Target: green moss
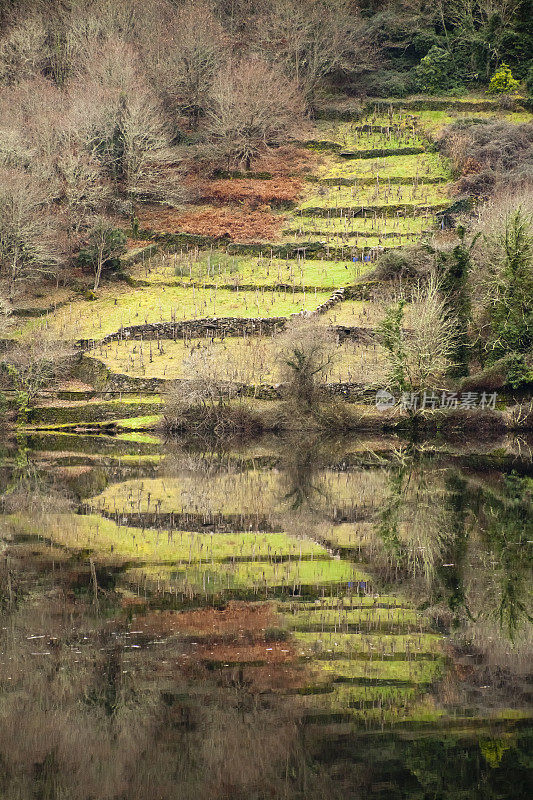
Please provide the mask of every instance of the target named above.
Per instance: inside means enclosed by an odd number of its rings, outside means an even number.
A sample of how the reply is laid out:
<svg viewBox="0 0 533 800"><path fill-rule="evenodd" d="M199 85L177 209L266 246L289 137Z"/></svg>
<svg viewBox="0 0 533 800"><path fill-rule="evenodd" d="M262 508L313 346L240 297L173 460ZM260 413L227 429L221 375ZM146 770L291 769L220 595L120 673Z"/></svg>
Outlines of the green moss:
<svg viewBox="0 0 533 800"><path fill-rule="evenodd" d="M123 400L112 400L101 402L89 402L69 405L38 407L32 409L29 415L29 423L36 425L65 425L75 423L88 423L118 421L131 417L140 417L139 411L145 411L144 417L156 411L160 411L163 404L159 398L152 400L138 398L134 400L127 399Z"/></svg>

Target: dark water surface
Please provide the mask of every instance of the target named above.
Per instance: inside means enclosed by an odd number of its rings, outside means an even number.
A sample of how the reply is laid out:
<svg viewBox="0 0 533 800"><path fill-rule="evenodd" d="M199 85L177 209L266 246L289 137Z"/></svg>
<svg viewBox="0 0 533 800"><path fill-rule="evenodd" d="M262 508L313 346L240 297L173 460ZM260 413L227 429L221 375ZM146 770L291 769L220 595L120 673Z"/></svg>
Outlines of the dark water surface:
<svg viewBox="0 0 533 800"><path fill-rule="evenodd" d="M330 440L307 436L242 443L165 442L151 435L94 436L41 434L6 443L2 459L0 733L0 797L9 800L189 798L522 798L531 797L531 651L532 448L526 440L410 444L393 438Z"/></svg>

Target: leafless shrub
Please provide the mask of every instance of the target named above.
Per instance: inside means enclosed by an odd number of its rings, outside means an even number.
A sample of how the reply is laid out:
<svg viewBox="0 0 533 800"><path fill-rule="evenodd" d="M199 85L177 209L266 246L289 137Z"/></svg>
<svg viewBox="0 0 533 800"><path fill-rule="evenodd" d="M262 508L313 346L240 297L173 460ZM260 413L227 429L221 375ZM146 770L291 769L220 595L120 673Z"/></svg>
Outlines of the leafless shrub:
<svg viewBox="0 0 533 800"><path fill-rule="evenodd" d="M453 169L459 177L457 187L460 192L487 198L503 184L519 187L532 181L531 173L523 174L530 161L533 148L533 125L526 123L518 125L502 120L487 122L466 119L455 122L443 131L442 140L444 151L450 157Z"/></svg>
<svg viewBox="0 0 533 800"><path fill-rule="evenodd" d="M533 431L533 401L514 405L508 408L504 413L507 425L511 430Z"/></svg>
<svg viewBox="0 0 533 800"><path fill-rule="evenodd" d="M300 406L305 410L317 405L327 371L334 362L334 351L335 341L332 333L320 319L299 318L292 322L279 338L277 357L280 378L284 385L286 396L295 406Z"/></svg>
<svg viewBox="0 0 533 800"><path fill-rule="evenodd" d="M11 85L41 73L46 65L46 47L47 31L45 23L40 13L29 14L13 25L0 42L0 81L5 84Z"/></svg>
<svg viewBox="0 0 533 800"><path fill-rule="evenodd" d="M433 388L442 377L450 365L456 326L449 314L436 277L432 274L427 282L420 282L409 291L409 298L411 303L409 332L403 328L403 309L408 297L401 290L394 304L388 306L380 325L378 341L382 347L389 369L389 381L391 386L398 387L405 391L418 391L425 388Z"/></svg>
<svg viewBox="0 0 533 800"><path fill-rule="evenodd" d="M177 427L187 411L191 409L197 409L200 416L204 419L218 418L229 401L236 396L237 387L227 379L228 371L228 355L224 356L220 351L207 347L202 347L193 351L184 361L183 366L184 380L175 382L166 399L165 416L169 425Z"/></svg>

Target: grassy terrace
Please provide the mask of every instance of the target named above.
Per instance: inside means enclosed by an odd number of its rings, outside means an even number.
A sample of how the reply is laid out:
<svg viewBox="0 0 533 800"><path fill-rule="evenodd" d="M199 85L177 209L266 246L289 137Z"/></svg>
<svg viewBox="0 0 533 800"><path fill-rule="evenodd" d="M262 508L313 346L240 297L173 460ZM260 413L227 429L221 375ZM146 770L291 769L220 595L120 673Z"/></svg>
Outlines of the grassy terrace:
<svg viewBox="0 0 533 800"><path fill-rule="evenodd" d="M205 284L233 288L241 286L273 287L279 284L300 290L306 289L328 290L346 285L347 281L354 281L371 266L346 260L309 259L303 254L299 259L283 259L272 257L267 250L262 255L254 256L226 254L222 251L202 252L192 250L187 252L160 254L143 265L139 265L131 274L135 279L148 282L151 286L194 285L201 287ZM372 231L369 227L369 237ZM322 237L312 237L316 240Z"/></svg>
<svg viewBox="0 0 533 800"><path fill-rule="evenodd" d="M117 283L102 286L95 301L75 300L39 319L31 319L22 324L26 330L37 331L40 325L48 326L56 335L69 339L100 339L129 325L192 320L207 317L251 318L256 317L286 317L304 310L312 311L322 304L333 289L351 284L373 265L366 252L413 243L434 227L434 211L448 204L447 165L433 153L349 159L327 152L318 156L312 182L306 184L301 202L290 213L268 209L269 226L258 231L271 230L270 241L258 237L254 241L264 243L263 253L256 255L193 250L158 254L142 264L131 264L126 267L139 286L133 287ZM362 131L360 124L318 122L314 135L317 141L332 141L347 149L384 150L422 146L422 139L415 130L412 116L395 112L392 124L386 112L382 118L375 114L364 120L374 126L373 132ZM179 346L149 359L147 365L133 346L105 356L111 367L123 372L166 377L179 375ZM238 210L253 225L263 212L229 204L211 209L215 215ZM301 248L302 258L273 258L271 247L286 244ZM348 361L336 378L350 379L356 361L361 365L361 352L343 353ZM326 258L309 258L317 249L322 244ZM338 312L353 319L355 306ZM334 185L315 181L345 181L348 185ZM425 178L442 183L423 184Z"/></svg>
<svg viewBox="0 0 533 800"><path fill-rule="evenodd" d="M447 184L427 185L423 184L407 186L403 185L389 185L385 181L379 185L359 187L351 186L330 186L326 185L311 189L303 201L298 205L299 211L312 213L313 209L319 209L327 216L328 210L333 215L339 215L340 211L346 209L352 211L360 210L363 215L366 207L390 207L393 214L398 206L415 207L420 209L420 213L424 213L426 208L443 206L449 201Z"/></svg>
<svg viewBox="0 0 533 800"><path fill-rule="evenodd" d="M133 289L114 285L101 290L98 299L91 302L84 300L74 302L41 320L28 322L26 328L37 331L40 325L45 325L58 335L66 339L75 340L83 338L98 339L117 331L123 326L161 322L171 322L208 317L238 317L243 318L285 316L306 310L314 310L329 297L329 293L314 291L293 293L289 290L230 291L222 289L197 287L192 288L156 286Z"/></svg>
<svg viewBox="0 0 533 800"><path fill-rule="evenodd" d="M424 147L424 140L417 134L412 118L407 117L390 125L389 119L383 129L370 132L364 130L360 122L335 122L323 120L318 120L315 125L314 138L310 140L310 147L315 142L328 142L346 150L355 150L364 151L374 149L388 149L393 150L406 147Z"/></svg>
<svg viewBox="0 0 533 800"><path fill-rule="evenodd" d="M417 181L423 182L428 180L441 181L449 180L450 174L445 160L436 153L425 153L416 155L390 155L373 158L357 159L348 161L339 157L329 156L325 165L318 170L318 179L325 181L345 180L352 181L356 184L360 181L361 185L403 178L409 181ZM358 194L362 190L355 188Z"/></svg>
<svg viewBox="0 0 533 800"><path fill-rule="evenodd" d="M221 365L228 380L248 385L272 384L279 381L276 364L277 343L275 338L255 337L228 337L222 340L193 339L168 340L156 342L124 341L114 341L98 347L89 355L101 361L112 371L136 377L176 379L187 377L183 367L184 361L196 351L203 348L207 352L216 354L217 362ZM369 367L377 382L384 377L386 368L382 353L377 346L347 340L337 346L335 353L336 357L326 376L329 382L346 381L359 382L368 380ZM361 314L355 323L354 316L345 315L343 324L368 325L371 319ZM342 303L333 308L338 309L342 319ZM335 317L330 310L330 318ZM371 309L371 304L364 304Z"/></svg>
<svg viewBox="0 0 533 800"><path fill-rule="evenodd" d="M363 216L327 217L320 216L315 218L302 215L294 215L291 219L296 225L294 232L300 235L304 233L320 235L342 233L362 237L361 245L365 244L365 239L373 240L390 238L395 241L400 237L411 237L416 238L432 229L435 219L429 211L420 215L408 214L399 212L391 216L375 213L367 214ZM383 242L389 246L388 241ZM393 240L392 244L397 244Z"/></svg>

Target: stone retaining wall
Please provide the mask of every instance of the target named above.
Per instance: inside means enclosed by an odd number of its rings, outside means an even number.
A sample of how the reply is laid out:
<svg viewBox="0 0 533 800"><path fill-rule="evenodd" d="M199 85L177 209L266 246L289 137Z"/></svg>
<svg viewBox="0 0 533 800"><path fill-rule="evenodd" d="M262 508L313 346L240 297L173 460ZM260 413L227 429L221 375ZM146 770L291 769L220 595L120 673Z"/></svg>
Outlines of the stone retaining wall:
<svg viewBox="0 0 533 800"><path fill-rule="evenodd" d="M89 380L105 391L114 392L119 391L152 394L164 393L167 388L176 381L169 379L136 377L110 372L102 362L92 357L83 356L77 373L85 380ZM236 397L246 397L264 400L282 400L284 393L283 384L242 385L232 385ZM350 382L327 383L324 387L324 392L329 395L340 397L346 400L353 401L373 397L375 391L361 384Z"/></svg>
<svg viewBox="0 0 533 800"><path fill-rule="evenodd" d="M206 318L164 323L147 323L124 327L100 340L79 340L77 344L82 350L89 350L98 345L113 341L173 339L192 338L204 338L208 336L218 336L271 335L282 330L289 320L301 317L310 317L320 315L346 298L346 290L342 288L334 291L329 298L312 312L305 311L285 317L259 318Z"/></svg>

